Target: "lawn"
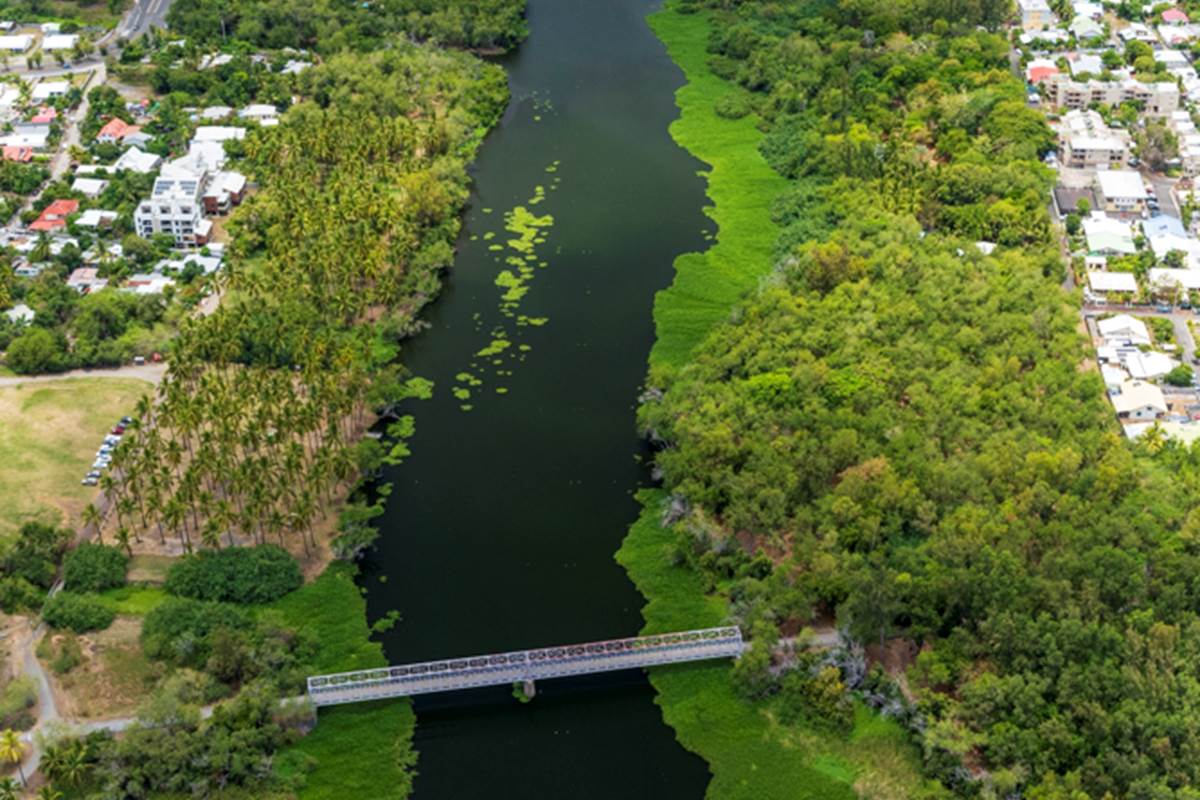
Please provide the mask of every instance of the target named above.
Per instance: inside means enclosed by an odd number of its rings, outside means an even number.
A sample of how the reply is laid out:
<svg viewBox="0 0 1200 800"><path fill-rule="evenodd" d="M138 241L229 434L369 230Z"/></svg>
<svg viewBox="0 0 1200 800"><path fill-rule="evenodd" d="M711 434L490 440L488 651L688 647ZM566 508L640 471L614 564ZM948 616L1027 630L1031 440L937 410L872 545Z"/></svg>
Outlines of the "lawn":
<svg viewBox="0 0 1200 800"><path fill-rule="evenodd" d="M737 88L712 73L707 64L708 19L702 14L685 15L667 10L649 16L649 23L686 76L688 82L675 93L681 116L669 128L674 139L692 154L709 165L707 194L715 205L705 211L717 224L716 244L705 252L685 254L676 259L674 283L657 295L653 312L658 336L650 357L651 366L680 366L695 347L718 322L726 318L735 302L756 286L760 278L771 269L773 248L779 233L769 214L772 201L786 188L787 180L770 168L758 149L762 137L753 114L736 121L719 117L714 110L715 101Z"/></svg>
<svg viewBox="0 0 1200 800"><path fill-rule="evenodd" d="M105 591L100 596L103 603L111 608L118 614L130 616L144 616L164 601L168 596L164 590L158 587L133 584L128 585Z"/></svg>
<svg viewBox="0 0 1200 800"><path fill-rule="evenodd" d="M71 525L98 490L80 485L105 434L120 417L132 412L139 397L150 389L150 384L139 380L89 378L33 383L0 389L0 517L0 536L13 534L25 521L38 520Z"/></svg>
<svg viewBox="0 0 1200 800"><path fill-rule="evenodd" d="M409 795L416 754L411 747L415 717L408 699L321 710L317 727L296 745L280 753L276 763L279 776L301 782L300 800L332 800L336 798L404 798ZM266 608L282 615L289 624L313 634L320 647L307 666L310 674L344 671L380 666L386 663L381 646L370 639L364 599L354 581L355 567L336 561L317 579Z"/></svg>
<svg viewBox="0 0 1200 800"><path fill-rule="evenodd" d="M800 725L779 724L769 702L748 703L735 695L729 663L697 663L651 669L650 674L665 721L675 729L679 742L708 761L713 777L706 796L712 800L755 800L787 796L799 800L854 800L860 796L881 800L898 800L916 795L921 782L918 753L900 726L859 707L853 729L845 737ZM720 598L705 596L698 575L685 566L674 565L670 557L674 536L656 522L665 494L651 490L640 495L645 509L616 556L648 603L643 612L646 633L714 626L726 623L726 605Z"/></svg>

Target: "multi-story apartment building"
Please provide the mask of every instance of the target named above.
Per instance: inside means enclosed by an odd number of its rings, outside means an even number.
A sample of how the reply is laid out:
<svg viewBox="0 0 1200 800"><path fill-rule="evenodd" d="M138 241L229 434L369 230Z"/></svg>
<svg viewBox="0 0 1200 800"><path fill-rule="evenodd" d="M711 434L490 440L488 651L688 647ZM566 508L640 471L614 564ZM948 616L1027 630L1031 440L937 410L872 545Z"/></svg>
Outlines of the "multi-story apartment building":
<svg viewBox="0 0 1200 800"><path fill-rule="evenodd" d="M1071 110L1064 115L1059 125L1060 157L1062 163L1071 168L1102 168L1119 169L1126 165L1129 154L1129 137L1125 131L1109 128L1099 113L1092 110Z"/></svg>
<svg viewBox="0 0 1200 800"><path fill-rule="evenodd" d="M135 213L135 225L138 235L147 238L159 233L172 235L180 246L202 244L197 237L197 232L203 217L204 177L185 172L170 172L165 168L163 173L155 182L150 198L140 203Z"/></svg>
<svg viewBox="0 0 1200 800"><path fill-rule="evenodd" d="M1089 80L1085 82L1076 81L1062 75L1049 77L1044 83L1048 103L1056 108L1085 109L1096 102L1114 106L1127 102L1137 102L1141 104L1146 114L1153 116L1167 116L1179 108L1179 89L1175 82L1144 83L1131 79L1116 81Z"/></svg>

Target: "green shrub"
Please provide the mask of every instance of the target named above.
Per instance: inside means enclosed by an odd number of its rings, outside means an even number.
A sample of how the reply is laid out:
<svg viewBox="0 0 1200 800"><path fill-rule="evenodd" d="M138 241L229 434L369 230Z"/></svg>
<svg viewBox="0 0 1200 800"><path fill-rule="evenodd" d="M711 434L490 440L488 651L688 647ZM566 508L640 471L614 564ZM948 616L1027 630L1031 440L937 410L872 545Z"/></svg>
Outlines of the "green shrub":
<svg viewBox="0 0 1200 800"><path fill-rule="evenodd" d="M177 665L203 669L211 654L210 634L218 628L225 628L236 631L252 627L253 623L250 616L235 606L223 603L207 602L181 597L169 598L146 615L141 634L141 642L147 656Z"/></svg>
<svg viewBox="0 0 1200 800"><path fill-rule="evenodd" d="M0 580L0 608L7 613L13 613L25 609L35 609L40 606L44 598L44 592L22 577L6 577Z"/></svg>
<svg viewBox="0 0 1200 800"><path fill-rule="evenodd" d="M54 642L57 637L48 635L42 639L37 648L37 656L47 662L55 674L62 675L69 672L85 660L77 638L73 635L64 635L58 643Z"/></svg>
<svg viewBox="0 0 1200 800"><path fill-rule="evenodd" d="M731 119L739 119L748 115L753 111L753 104L749 95L744 92L732 92L719 97L714 106L715 113L722 118Z"/></svg>
<svg viewBox="0 0 1200 800"><path fill-rule="evenodd" d="M44 590L48 590L54 583L59 562L72 537L71 531L36 522L31 522L23 525L14 544L4 556L3 565L6 576L18 577Z"/></svg>
<svg viewBox="0 0 1200 800"><path fill-rule="evenodd" d="M7 729L27 730L33 726L35 720L31 711L36 702L36 685L33 676L20 676L8 683L0 697L0 726Z"/></svg>
<svg viewBox="0 0 1200 800"><path fill-rule="evenodd" d="M94 595L80 594L63 591L49 598L41 613L46 623L55 628L69 630L80 633L107 628L115 618L115 612Z"/></svg>
<svg viewBox="0 0 1200 800"><path fill-rule="evenodd" d="M299 567L295 559L283 549L273 544L253 547L206 551L181 559L170 568L164 587L170 593L177 596L213 602L251 603L258 604L271 602L300 587L303 581Z"/></svg>
<svg viewBox="0 0 1200 800"><path fill-rule="evenodd" d="M65 588L78 592L98 592L125 585L128 556L118 548L100 544L84 543L65 556L63 571Z"/></svg>

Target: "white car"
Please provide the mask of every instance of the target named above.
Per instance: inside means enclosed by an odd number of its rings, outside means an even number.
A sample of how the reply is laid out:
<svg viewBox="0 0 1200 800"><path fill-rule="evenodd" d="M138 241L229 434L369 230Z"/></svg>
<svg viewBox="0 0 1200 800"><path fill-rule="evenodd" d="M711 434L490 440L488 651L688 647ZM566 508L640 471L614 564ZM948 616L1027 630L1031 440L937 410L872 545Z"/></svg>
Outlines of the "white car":
<svg viewBox="0 0 1200 800"><path fill-rule="evenodd" d="M106 469L110 465L111 459L106 457L102 457L97 459L92 465L92 469Z"/></svg>

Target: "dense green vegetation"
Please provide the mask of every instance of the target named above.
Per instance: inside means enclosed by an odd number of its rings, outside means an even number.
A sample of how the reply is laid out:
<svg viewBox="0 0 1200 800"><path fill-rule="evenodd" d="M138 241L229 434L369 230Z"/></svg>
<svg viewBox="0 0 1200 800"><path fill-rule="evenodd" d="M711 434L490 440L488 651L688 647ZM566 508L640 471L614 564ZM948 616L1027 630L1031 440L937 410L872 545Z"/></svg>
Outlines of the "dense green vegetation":
<svg viewBox="0 0 1200 800"><path fill-rule="evenodd" d="M298 563L288 552L274 544L248 548L231 548L201 552L181 559L170 567L164 587L170 594L201 600L240 603L269 603L298 588L303 583Z"/></svg>
<svg viewBox="0 0 1200 800"><path fill-rule="evenodd" d="M168 18L171 27L197 41L216 43L238 40L266 48L314 48L326 53L347 49L365 50L378 48L397 34L436 41L445 45L489 49L509 49L525 36L524 0L387 0L381 3L362 3L349 0L324 0L315 4L290 0L256 0L234 4L213 0L180 0L172 5Z"/></svg>
<svg viewBox="0 0 1200 800"><path fill-rule="evenodd" d="M80 592L99 592L123 586L126 580L128 557L126 553L115 547L85 541L67 554L63 563L64 589Z"/></svg>
<svg viewBox="0 0 1200 800"><path fill-rule="evenodd" d="M60 562L73 537L70 530L36 522L23 524L15 538L4 542L0 554L0 607L7 613L38 608L55 580Z"/></svg>
<svg viewBox="0 0 1200 800"><path fill-rule="evenodd" d="M780 230L770 277L680 363L717 314L657 315L661 341L681 341L652 359L651 382L665 394L642 408L640 421L666 447L657 458L672 496L669 533L656 528L662 505L652 502L630 542L657 541L623 557L650 600L646 617L655 625L713 619L710 601L719 601L757 642L731 689L767 704L765 713L834 721L845 714L819 691L823 671L798 660L803 686L783 677L789 657L771 650L778 635L830 612L865 644L902 637L924 647L906 674L917 704L886 703L920 734L925 771L957 793L1040 797L1187 797L1197 778L1194 681L1197 635L1194 456L1172 443L1133 451L1113 429L1099 378L1078 368L1084 354L1074 311L1057 286L1061 272L1044 207L1049 178L1037 160L1053 141L1042 117L1024 106L1023 87L1008 71L1006 40L982 29L1001 20L1003 9L971 5L951 12L935 4L870 6L748 2L702 11L711 21L706 67L742 87L736 103L714 84L705 94L713 119L739 117L747 101L762 119L764 157L790 182L771 208ZM665 710L684 742L713 760L717 796L740 796L750 763L767 759L766 750L734 751L716 732L702 697L731 695L717 683L689 693L704 673L657 675ZM688 34L704 20L672 12L654 24L687 69ZM655 560L689 565L696 600L650 571ZM973 243L981 239L1002 245L987 257ZM685 119L700 100L680 94ZM671 309L673 287L657 304Z"/></svg>
<svg viewBox="0 0 1200 800"><path fill-rule="evenodd" d="M111 625L115 617L115 612L94 594L79 594L64 590L50 597L42 610L42 616L46 623L54 628L80 633L104 629Z"/></svg>

